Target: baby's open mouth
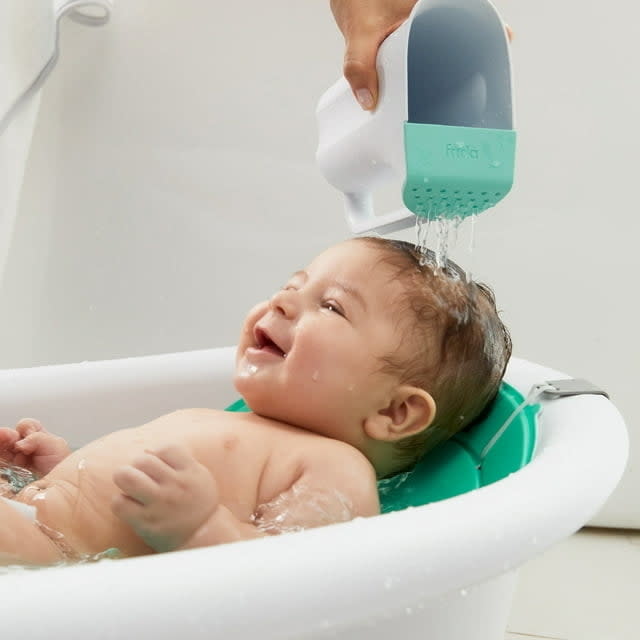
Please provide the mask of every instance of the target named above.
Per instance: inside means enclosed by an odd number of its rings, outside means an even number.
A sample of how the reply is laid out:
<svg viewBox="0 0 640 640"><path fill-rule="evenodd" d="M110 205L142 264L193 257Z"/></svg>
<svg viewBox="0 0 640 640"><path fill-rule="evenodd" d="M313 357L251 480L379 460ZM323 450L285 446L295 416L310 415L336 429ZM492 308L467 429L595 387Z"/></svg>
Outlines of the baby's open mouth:
<svg viewBox="0 0 640 640"><path fill-rule="evenodd" d="M263 351L271 353L280 357L286 357L286 353L263 329L257 328L254 333L257 348Z"/></svg>

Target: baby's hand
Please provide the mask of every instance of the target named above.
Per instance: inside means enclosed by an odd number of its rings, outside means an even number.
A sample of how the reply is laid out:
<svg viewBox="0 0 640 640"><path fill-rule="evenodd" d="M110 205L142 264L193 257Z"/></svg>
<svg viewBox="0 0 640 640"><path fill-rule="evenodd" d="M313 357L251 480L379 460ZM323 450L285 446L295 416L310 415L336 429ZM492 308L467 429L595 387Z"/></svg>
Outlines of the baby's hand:
<svg viewBox="0 0 640 640"><path fill-rule="evenodd" d="M132 463L117 470L113 477L114 482L123 493L115 497L112 504L112 510L116 516L131 526L138 536L155 551L166 551L175 549L180 546L202 525L218 506L218 488L215 479L206 467L194 459L186 447L175 445L170 445L157 450L147 450L145 454L134 459Z"/></svg>
<svg viewBox="0 0 640 640"><path fill-rule="evenodd" d="M45 475L62 460L69 455L70 450L65 440L46 431L38 420L26 418L19 421L14 429L6 428L0 428L0 458L13 465L25 468L39 475Z"/></svg>

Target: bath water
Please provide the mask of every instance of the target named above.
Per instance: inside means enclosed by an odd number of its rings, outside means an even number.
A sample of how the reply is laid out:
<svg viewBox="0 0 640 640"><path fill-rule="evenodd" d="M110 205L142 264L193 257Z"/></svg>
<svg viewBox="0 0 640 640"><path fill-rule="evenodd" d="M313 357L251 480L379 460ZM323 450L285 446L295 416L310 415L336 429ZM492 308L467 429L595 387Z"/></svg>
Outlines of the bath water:
<svg viewBox="0 0 640 640"><path fill-rule="evenodd" d="M405 483L410 478L413 473L413 469L393 475L389 477L378 480L377 484L378 492L381 498L384 498L395 491L399 487ZM382 513L393 510L393 507L389 506L386 509L384 505L384 500L381 501Z"/></svg>
<svg viewBox="0 0 640 640"><path fill-rule="evenodd" d="M546 392L555 389L547 383L542 383L533 386L524 400L516 407L503 424L496 432L480 453L480 459L478 468L480 468L484 460L499 440L500 438L515 419L526 407L535 405L539 398Z"/></svg>
<svg viewBox="0 0 640 640"><path fill-rule="evenodd" d="M339 491L318 492L302 485L295 485L292 489L278 496L269 502L258 506L251 518L258 530L271 534L279 534L300 531L305 528L289 521L290 510L295 507L296 516L299 516L301 511L309 514L310 520L318 523L316 526L338 522L346 522L353 519L353 506L347 497Z"/></svg>
<svg viewBox="0 0 640 640"><path fill-rule="evenodd" d="M52 566L61 566L95 562L107 559L117 559L123 556L117 548L110 548L96 554L79 554L71 550L65 542L63 534L47 526L35 519L34 523L39 528L50 538L56 542L69 559ZM10 498L27 486L38 479L38 476L29 470L0 460L0 496ZM0 575L20 571L43 569L48 568L44 566L18 565L0 566ZM83 459L78 463L79 478L82 483L87 461ZM34 501L39 499L46 500L46 490L34 497Z"/></svg>
<svg viewBox="0 0 640 640"><path fill-rule="evenodd" d="M1 463L0 470L0 479L5 481L10 492L14 494L19 492L24 487L38 478L30 471L18 466L6 463ZM2 495L2 491L0 488L0 495Z"/></svg>

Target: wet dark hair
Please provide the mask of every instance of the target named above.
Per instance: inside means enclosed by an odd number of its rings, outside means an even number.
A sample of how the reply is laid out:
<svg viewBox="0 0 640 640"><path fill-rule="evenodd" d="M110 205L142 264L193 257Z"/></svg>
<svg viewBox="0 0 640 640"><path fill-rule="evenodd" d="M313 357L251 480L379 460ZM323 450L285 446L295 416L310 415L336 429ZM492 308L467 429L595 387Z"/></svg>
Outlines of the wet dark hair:
<svg viewBox="0 0 640 640"><path fill-rule="evenodd" d="M402 384L410 384L426 390L436 401L436 416L432 424L421 432L395 443L397 471L408 468L427 451L469 425L483 412L498 392L512 349L511 339L497 312L494 294L488 286L470 279L458 265L448 259L443 266L438 266L435 254L428 250L423 250L408 242L374 237L363 237L357 239L381 250L381 260L394 268L394 277L406 284L406 296L400 301L395 301L401 327L409 334L401 336L404 344L409 339L416 348L408 360L397 352L385 358L383 370L400 376Z"/></svg>

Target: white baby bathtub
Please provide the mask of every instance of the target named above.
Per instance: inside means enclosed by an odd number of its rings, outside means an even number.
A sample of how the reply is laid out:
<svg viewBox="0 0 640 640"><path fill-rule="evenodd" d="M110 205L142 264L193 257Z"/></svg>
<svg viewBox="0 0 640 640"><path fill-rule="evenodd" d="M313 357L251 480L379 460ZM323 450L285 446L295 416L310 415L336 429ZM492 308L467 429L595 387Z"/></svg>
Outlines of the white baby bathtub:
<svg viewBox="0 0 640 640"><path fill-rule="evenodd" d="M609 496L622 474L628 451L626 427L614 405L603 396L587 395L542 401L538 445L532 463L502 481L457 497L421 507L304 532L217 547L35 571L16 571L0 576L4 637L37 639L210 638L306 639L310 638L470 640L503 640L519 566L584 525ZM137 424L162 413L190 406L224 407L237 397L230 383L234 349L219 349L100 362L0 371L0 424L11 425L22 416L36 417L77 445L116 428ZM524 360L512 359L506 379L525 395L533 384L567 376Z"/></svg>

